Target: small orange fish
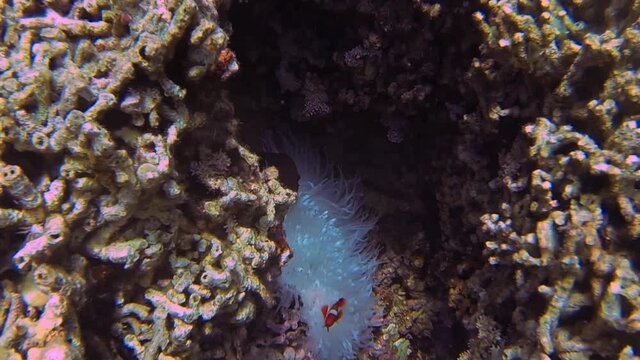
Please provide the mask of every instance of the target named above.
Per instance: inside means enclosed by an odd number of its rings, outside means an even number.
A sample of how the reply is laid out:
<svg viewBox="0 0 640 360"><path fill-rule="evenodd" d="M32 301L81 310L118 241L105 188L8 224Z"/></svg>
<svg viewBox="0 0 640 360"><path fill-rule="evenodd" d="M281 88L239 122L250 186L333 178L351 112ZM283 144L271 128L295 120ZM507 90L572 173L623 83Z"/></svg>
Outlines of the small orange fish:
<svg viewBox="0 0 640 360"><path fill-rule="evenodd" d="M346 299L341 298L329 308L327 305L322 306L321 310L323 315L324 321L324 325L329 332L329 328L342 318L343 314L342 310L346 304Z"/></svg>

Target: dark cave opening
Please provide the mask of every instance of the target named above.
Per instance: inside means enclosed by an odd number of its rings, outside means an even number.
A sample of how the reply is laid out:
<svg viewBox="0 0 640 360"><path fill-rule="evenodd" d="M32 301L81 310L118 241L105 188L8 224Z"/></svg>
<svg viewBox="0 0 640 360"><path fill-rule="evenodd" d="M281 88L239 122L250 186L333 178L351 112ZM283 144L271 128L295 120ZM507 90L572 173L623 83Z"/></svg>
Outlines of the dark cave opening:
<svg viewBox="0 0 640 360"><path fill-rule="evenodd" d="M242 138L254 149L261 150L265 135L282 133L304 137L326 152L329 159L347 175L360 177L367 185L393 192L398 176L410 176L418 179L431 178L433 182L414 181L414 186L421 187L420 193L433 193L432 185L438 181L430 167L430 159L447 147L452 152L458 126L449 120L449 110L445 107L446 97L460 96L454 89L457 85L439 85L440 77L427 75L438 72L438 67L453 65L446 61L446 45L427 54L414 49L420 41L408 38L408 29L398 30L387 39L379 39L381 53L390 52L394 41L403 42L389 58L379 61L374 79L365 79L366 74L344 65L343 57L363 46L376 32L379 19L370 13L364 13L346 5L340 10L312 2L281 2L268 1L257 3L237 3L230 9L230 21L234 24L230 47L236 52L241 68L226 84L237 116L243 124ZM330 111L326 116L301 119L292 114L301 98L326 98ZM368 91L369 106L362 108L346 92ZM415 12L408 11L414 19L413 27L423 26L422 33L427 33L431 26ZM429 82L438 88L421 101L415 100L411 96L424 96L422 85ZM310 82L322 88L318 96L304 87ZM395 97L387 94L396 88L405 86L404 93ZM394 142L389 138L399 132L403 138ZM340 89L353 83L363 86L358 88ZM388 85L390 89L370 89ZM420 75L408 80L412 72ZM438 40L429 46L441 46ZM435 204L425 206L435 209Z"/></svg>

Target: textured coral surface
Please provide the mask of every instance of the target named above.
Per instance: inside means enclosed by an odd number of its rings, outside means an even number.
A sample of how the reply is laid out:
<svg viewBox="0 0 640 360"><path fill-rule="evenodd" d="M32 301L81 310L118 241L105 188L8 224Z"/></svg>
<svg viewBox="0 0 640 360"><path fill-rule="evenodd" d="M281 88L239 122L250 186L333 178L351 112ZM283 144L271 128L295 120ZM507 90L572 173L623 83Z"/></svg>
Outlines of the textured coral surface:
<svg viewBox="0 0 640 360"><path fill-rule="evenodd" d="M381 250L374 291L381 316L374 319L374 346L362 350L358 357L384 359L579 359L640 358L640 167L640 3L636 0L398 0L277 0L227 2L223 0L0 0L0 358L15 359L224 359L302 359L307 330L298 307L278 307L273 285L291 254L280 224L297 193L283 185L291 171L258 152L269 133L285 130L324 150L328 162L362 180L364 205L381 215L368 240Z"/></svg>
<svg viewBox="0 0 640 360"><path fill-rule="evenodd" d="M224 11L224 4L190 0L135 2L71 1L1 3L4 41L1 46L0 105L0 178L1 192L0 224L3 230L3 276L1 358L20 359L129 358L224 357L240 351L242 325L254 319L258 306L272 306L275 300L266 286L278 265L278 250L268 231L278 223L295 194L278 184L276 169L260 169L257 156L237 142L233 109L215 85L239 68L232 52L226 46L229 38L218 19L218 6ZM196 128L205 129L196 141L183 141ZM203 95L192 91L202 82L209 85ZM231 326L228 333L217 328L218 321ZM199 100L208 90L213 100Z"/></svg>

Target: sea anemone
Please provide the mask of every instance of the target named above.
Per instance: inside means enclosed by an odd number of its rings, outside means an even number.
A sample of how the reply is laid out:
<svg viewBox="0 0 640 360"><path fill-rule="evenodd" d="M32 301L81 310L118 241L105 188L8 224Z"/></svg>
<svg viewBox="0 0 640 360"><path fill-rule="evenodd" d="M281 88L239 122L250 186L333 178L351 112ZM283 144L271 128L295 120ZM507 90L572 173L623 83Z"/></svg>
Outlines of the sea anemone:
<svg viewBox="0 0 640 360"><path fill-rule="evenodd" d="M332 172L320 164L319 157L310 151L297 149L287 145L287 152L297 166L299 175L298 200L289 210L284 221L284 230L294 255L284 268L279 281L284 304L300 299L303 321L308 324L307 344L318 359L354 359L358 350L368 345L371 340L371 320L374 314L373 275L377 265L375 248L367 244L365 237L377 220L363 211L357 199L358 182L332 176ZM346 304L342 309L342 317L330 327L326 327L322 309L326 304L329 308L341 298L346 299Z"/></svg>

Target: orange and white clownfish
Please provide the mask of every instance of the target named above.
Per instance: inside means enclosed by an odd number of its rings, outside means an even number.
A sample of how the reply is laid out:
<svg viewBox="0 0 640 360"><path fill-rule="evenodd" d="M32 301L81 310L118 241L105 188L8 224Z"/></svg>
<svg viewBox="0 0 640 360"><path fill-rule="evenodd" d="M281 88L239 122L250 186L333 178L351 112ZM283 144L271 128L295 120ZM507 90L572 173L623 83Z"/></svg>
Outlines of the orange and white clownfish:
<svg viewBox="0 0 640 360"><path fill-rule="evenodd" d="M342 318L343 314L342 310L346 304L346 299L341 298L333 304L330 309L327 305L322 306L321 310L323 315L324 321L324 325L328 331L331 326L332 326Z"/></svg>

